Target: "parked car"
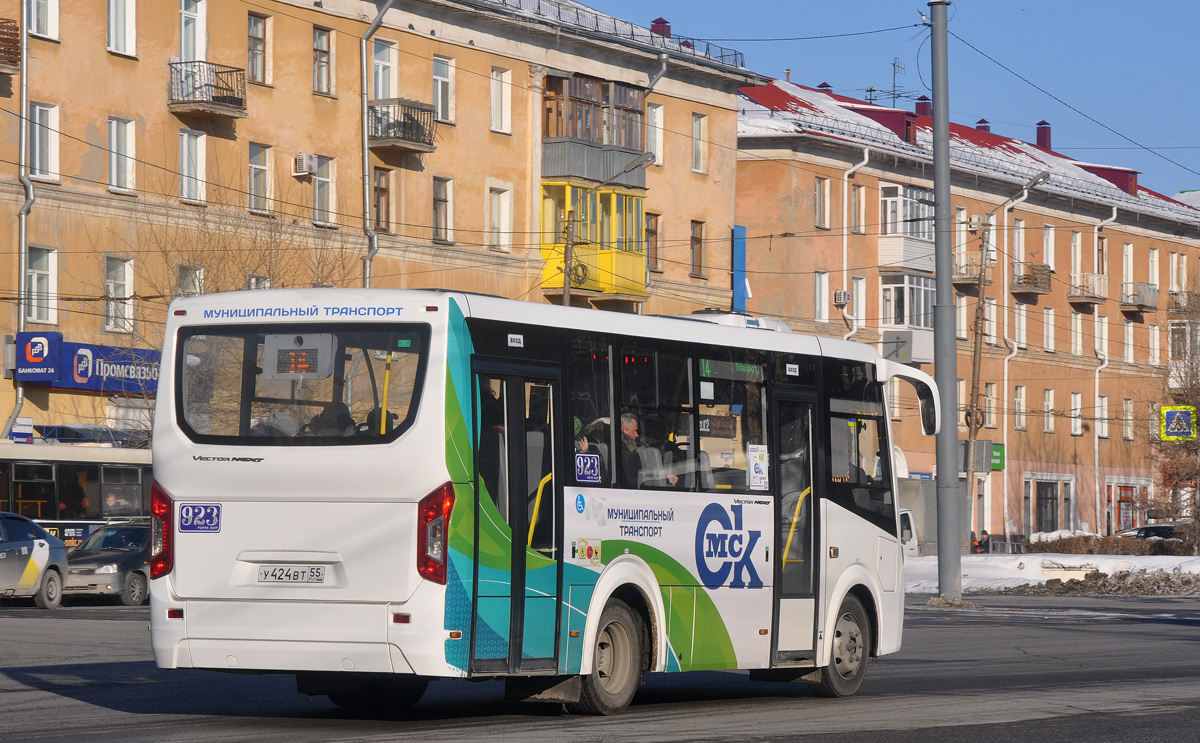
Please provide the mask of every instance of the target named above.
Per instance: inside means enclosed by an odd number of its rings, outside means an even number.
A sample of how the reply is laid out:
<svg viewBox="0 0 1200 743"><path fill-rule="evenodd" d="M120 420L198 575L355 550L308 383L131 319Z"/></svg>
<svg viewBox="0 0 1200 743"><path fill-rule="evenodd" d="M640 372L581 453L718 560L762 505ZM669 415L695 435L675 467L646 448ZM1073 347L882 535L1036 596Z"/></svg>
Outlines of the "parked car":
<svg viewBox="0 0 1200 743"><path fill-rule="evenodd" d="M125 606L140 606L147 600L150 550L150 524L146 521L129 521L109 524L94 531L81 543L67 553L69 564L65 588L65 592L71 595L84 594L117 596Z"/></svg>
<svg viewBox="0 0 1200 743"><path fill-rule="evenodd" d="M1185 530L1192 524L1190 520L1157 523L1144 525L1139 527L1116 532L1115 536L1127 538L1134 538L1145 539L1152 538L1175 539L1183 539Z"/></svg>
<svg viewBox="0 0 1200 743"><path fill-rule="evenodd" d="M68 564L64 542L51 535L41 526L18 514L0 512L0 597L31 596L41 609L54 609L60 607L63 591L63 580Z"/></svg>

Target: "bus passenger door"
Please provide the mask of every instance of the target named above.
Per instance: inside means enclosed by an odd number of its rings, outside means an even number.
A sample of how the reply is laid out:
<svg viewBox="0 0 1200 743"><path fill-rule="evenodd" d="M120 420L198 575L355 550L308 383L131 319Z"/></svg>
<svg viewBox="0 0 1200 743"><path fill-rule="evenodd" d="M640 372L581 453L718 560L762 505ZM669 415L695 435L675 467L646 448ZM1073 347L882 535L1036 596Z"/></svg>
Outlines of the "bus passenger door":
<svg viewBox="0 0 1200 743"><path fill-rule="evenodd" d="M815 586L814 515L815 504L813 464L816 458L813 435L814 399L798 394L776 394L774 410L777 427L778 461L775 466L778 473L780 503L777 535L776 625L773 662L777 664L813 658L816 612Z"/></svg>
<svg viewBox="0 0 1200 743"><path fill-rule="evenodd" d="M555 476L559 421L556 370L518 369L476 362L476 489L475 585L471 670L475 672L516 673L556 669L558 585L557 538L559 515Z"/></svg>

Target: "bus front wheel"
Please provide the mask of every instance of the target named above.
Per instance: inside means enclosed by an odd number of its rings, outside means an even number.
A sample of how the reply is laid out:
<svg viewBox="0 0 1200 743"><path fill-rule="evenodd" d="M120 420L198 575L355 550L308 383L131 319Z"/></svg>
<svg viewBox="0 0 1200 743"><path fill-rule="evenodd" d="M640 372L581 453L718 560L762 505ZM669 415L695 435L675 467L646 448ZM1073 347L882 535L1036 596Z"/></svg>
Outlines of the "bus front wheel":
<svg viewBox="0 0 1200 743"><path fill-rule="evenodd" d="M592 672L582 677L581 700L571 706L573 711L596 715L614 715L624 710L631 701L641 678L641 625L633 611L622 601L613 598L607 603L601 616L593 653Z"/></svg>
<svg viewBox="0 0 1200 743"><path fill-rule="evenodd" d="M854 595L847 595L843 601L836 620L832 640L833 644L830 662L822 671L821 680L810 685L815 694L824 697L836 698L852 696L859 690L865 677L871 648L870 625L861 602Z"/></svg>

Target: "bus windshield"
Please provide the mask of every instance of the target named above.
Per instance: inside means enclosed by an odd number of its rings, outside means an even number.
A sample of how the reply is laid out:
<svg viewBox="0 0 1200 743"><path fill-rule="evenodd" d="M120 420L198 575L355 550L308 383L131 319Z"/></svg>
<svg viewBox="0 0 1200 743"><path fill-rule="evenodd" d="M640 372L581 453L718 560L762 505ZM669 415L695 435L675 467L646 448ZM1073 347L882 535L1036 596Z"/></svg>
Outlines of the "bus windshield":
<svg viewBox="0 0 1200 743"><path fill-rule="evenodd" d="M245 445L352 445L393 441L410 423L415 414L428 348L429 327L421 325L369 326L308 324L266 329L244 326L187 330L181 335L177 363L179 424L189 437L198 443Z"/></svg>

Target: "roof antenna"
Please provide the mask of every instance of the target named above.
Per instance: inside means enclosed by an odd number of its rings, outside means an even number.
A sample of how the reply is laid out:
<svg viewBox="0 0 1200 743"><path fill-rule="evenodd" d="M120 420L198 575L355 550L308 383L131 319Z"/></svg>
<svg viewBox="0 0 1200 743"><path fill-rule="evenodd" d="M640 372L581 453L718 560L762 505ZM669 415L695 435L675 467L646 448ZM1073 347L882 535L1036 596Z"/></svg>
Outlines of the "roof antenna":
<svg viewBox="0 0 1200 743"><path fill-rule="evenodd" d="M896 107L899 91L897 83L897 74L904 74L905 70L905 67L900 57L896 56L892 62L893 70L892 101L892 108Z"/></svg>

